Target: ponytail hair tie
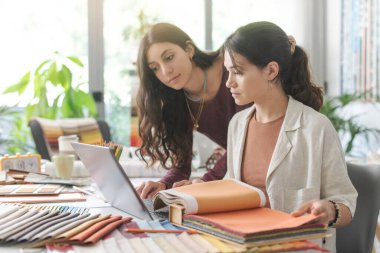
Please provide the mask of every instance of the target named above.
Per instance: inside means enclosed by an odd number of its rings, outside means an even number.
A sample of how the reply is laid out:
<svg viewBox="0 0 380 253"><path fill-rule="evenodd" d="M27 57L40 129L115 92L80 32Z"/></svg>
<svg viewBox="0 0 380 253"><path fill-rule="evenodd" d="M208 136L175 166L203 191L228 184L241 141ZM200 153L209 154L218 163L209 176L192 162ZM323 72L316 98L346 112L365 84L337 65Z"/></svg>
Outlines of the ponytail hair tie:
<svg viewBox="0 0 380 253"><path fill-rule="evenodd" d="M288 40L290 44L290 50L292 55L294 54L296 45L296 41L295 39L292 35L288 35Z"/></svg>

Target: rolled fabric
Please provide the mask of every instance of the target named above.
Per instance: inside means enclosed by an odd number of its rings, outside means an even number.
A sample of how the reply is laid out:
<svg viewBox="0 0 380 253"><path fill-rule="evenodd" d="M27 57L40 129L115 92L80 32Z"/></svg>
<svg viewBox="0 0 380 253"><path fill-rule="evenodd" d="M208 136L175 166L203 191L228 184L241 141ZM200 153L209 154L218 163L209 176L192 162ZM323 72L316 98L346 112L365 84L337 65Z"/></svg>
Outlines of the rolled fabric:
<svg viewBox="0 0 380 253"><path fill-rule="evenodd" d="M23 236L32 231L33 231L33 229L37 228L48 222L52 220L57 219L60 217L62 217L59 213L58 215L58 211L53 212L49 213L48 214L44 216L39 218L28 224L24 225L22 230L20 230L14 234L11 235L4 239L8 242L10 242L14 240L18 240ZM64 214L67 215L69 214Z"/></svg>
<svg viewBox="0 0 380 253"><path fill-rule="evenodd" d="M0 220L4 218L5 217L6 217L12 213L16 212L19 208L18 206L12 206L14 207L10 207L2 208L2 209L0 213Z"/></svg>
<svg viewBox="0 0 380 253"><path fill-rule="evenodd" d="M93 244L97 242L101 239L107 235L123 223L125 222L129 222L133 219L130 217L128 217L126 218L112 222L107 225L99 230L84 241L85 244Z"/></svg>
<svg viewBox="0 0 380 253"><path fill-rule="evenodd" d="M84 223L64 233L60 234L55 238L57 241L61 241L63 242L69 238L83 231L93 225L99 222L109 218L112 215L104 215L95 219L87 221Z"/></svg>
<svg viewBox="0 0 380 253"><path fill-rule="evenodd" d="M86 214L82 215L78 215L70 217L70 219L68 219L53 225L45 229L34 236L33 235L32 240L40 240L47 239L53 236L54 236L55 231L57 231L63 228L66 228L66 226L74 223L77 221L79 221L87 218L90 214Z"/></svg>
<svg viewBox="0 0 380 253"><path fill-rule="evenodd" d="M28 227L39 221L43 217L49 214L49 211L45 210L44 211L40 211L36 213L36 214L13 225L8 227L0 232L0 240L4 240L8 237L12 235L17 233L17 232L21 231L27 227Z"/></svg>
<svg viewBox="0 0 380 253"><path fill-rule="evenodd" d="M0 220L0 226L1 226L5 225L22 216L30 210L31 209L26 208L22 208L6 216L1 219Z"/></svg>
<svg viewBox="0 0 380 253"><path fill-rule="evenodd" d="M51 219L49 219L49 221L41 226L37 227L36 226L33 230L19 238L18 241L31 241L34 236L48 228L54 225L72 218L77 216L80 214L62 213Z"/></svg>
<svg viewBox="0 0 380 253"><path fill-rule="evenodd" d="M68 239L68 241L67 242L71 244L80 244L82 243L88 238L102 228L109 224L122 218L122 216L115 216L99 222L89 227L85 230Z"/></svg>

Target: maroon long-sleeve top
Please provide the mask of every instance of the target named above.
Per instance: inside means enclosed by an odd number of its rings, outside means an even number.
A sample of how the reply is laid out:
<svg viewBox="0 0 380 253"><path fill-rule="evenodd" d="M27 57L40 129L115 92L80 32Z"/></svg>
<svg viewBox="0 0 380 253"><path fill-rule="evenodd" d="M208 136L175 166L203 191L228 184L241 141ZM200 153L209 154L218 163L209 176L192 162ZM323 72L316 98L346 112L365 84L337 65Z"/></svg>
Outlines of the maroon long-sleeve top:
<svg viewBox="0 0 380 253"><path fill-rule="evenodd" d="M199 124L198 131L203 134L222 147L226 149L227 147L227 135L229 122L235 113L249 106L240 106L236 105L232 96L225 84L228 77L228 72L224 68L222 79L219 90L213 99L205 102L198 124ZM184 166L171 168L168 172L160 181L164 183L170 189L174 183L185 179L189 179L191 172L191 167L192 153L189 153L187 161L188 161ZM203 175L202 180L207 181L222 179L227 171L227 156L226 152L217 162L213 168ZM193 112L198 111L199 103L189 101L189 104Z"/></svg>

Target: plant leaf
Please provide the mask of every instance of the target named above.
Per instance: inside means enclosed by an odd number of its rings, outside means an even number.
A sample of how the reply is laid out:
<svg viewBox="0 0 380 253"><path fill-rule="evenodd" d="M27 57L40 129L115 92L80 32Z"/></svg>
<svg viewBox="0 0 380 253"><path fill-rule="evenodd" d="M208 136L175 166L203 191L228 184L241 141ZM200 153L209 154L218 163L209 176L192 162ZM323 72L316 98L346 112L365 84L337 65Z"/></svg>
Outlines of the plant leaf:
<svg viewBox="0 0 380 253"><path fill-rule="evenodd" d="M18 94L22 94L25 90L30 81L30 72L27 72L21 79L18 83L10 86L3 91L4 94L9 93L18 92Z"/></svg>
<svg viewBox="0 0 380 253"><path fill-rule="evenodd" d="M83 63L81 61L78 57L68 56L69 57L66 57L74 63L81 67L84 67Z"/></svg>

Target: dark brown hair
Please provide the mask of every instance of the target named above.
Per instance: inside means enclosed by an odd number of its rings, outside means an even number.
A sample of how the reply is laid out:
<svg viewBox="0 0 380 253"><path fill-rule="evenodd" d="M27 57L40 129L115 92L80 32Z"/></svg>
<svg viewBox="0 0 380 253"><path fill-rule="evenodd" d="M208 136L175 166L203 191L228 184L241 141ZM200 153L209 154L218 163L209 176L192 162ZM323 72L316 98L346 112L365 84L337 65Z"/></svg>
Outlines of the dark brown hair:
<svg viewBox="0 0 380 253"><path fill-rule="evenodd" d="M279 75L276 77L279 79L283 89L287 95L291 95L295 99L319 111L323 103L323 90L311 81L311 75L307 56L304 50L300 47L296 45L293 54L291 51L291 47L287 34L279 27L271 22L256 22L240 27L231 35L227 39L224 45L224 49L228 51L233 59L232 53L240 54L249 60L253 64L260 68L264 68L269 62L274 61L278 63L279 67Z"/></svg>
<svg viewBox="0 0 380 253"><path fill-rule="evenodd" d="M148 66L146 54L151 45L155 43L166 42L176 44L185 50L189 43L194 47L194 53L193 62L198 66L203 69L210 67L219 54L219 51L208 53L199 50L188 35L179 28L171 24L165 23L159 23L152 26L149 31L145 34L141 41L138 56L138 72L140 80L140 85L137 97L137 103L139 115L139 133L143 143L138 151L150 156L152 162L159 161L166 168L169 157L174 166L180 167L191 160L193 131L192 121L186 105L185 96L182 90L176 90L165 86Z"/></svg>

